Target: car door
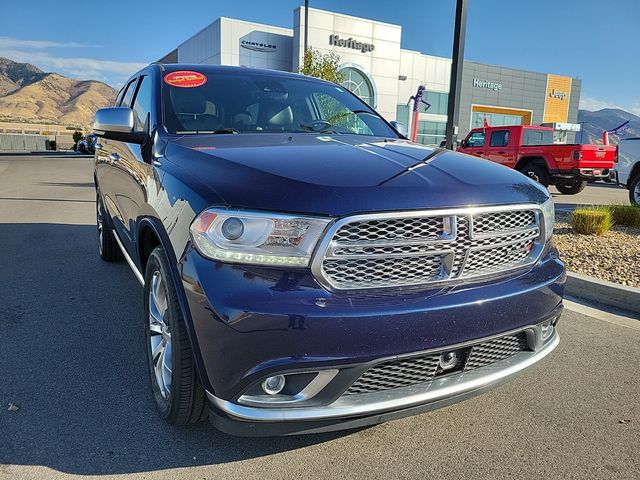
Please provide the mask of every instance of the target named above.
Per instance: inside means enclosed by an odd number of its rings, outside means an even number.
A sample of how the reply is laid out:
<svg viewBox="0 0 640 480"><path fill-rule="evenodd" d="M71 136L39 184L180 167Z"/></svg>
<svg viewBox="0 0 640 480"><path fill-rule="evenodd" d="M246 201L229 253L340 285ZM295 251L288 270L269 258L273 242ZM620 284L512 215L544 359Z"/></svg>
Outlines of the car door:
<svg viewBox="0 0 640 480"><path fill-rule="evenodd" d="M515 156L514 139L510 129L506 129L497 128L492 130L489 139L488 145L485 146L485 158L492 161L512 168L515 164Z"/></svg>
<svg viewBox="0 0 640 480"><path fill-rule="evenodd" d="M118 199L117 192L119 189L118 185L124 181L124 172L120 169L119 162L122 150L121 142L103 138L99 138L95 146L96 166L96 172L97 182L108 214L111 218L111 223L120 237L122 233L122 226L123 222ZM138 79L137 77L130 80L121 91L116 100L115 106L129 106L133 97L137 86Z"/></svg>
<svg viewBox="0 0 640 480"><path fill-rule="evenodd" d="M114 150L118 157L116 164L120 173L115 188L118 208L120 215L123 244L125 239L129 245L135 248L137 231L136 224L139 218L146 213L146 206L148 198L148 188L149 184L155 185L155 175L154 166L150 162L149 144L142 145L123 142L118 142ZM135 92L130 104L134 114L134 132L148 134L153 121L152 108L154 90L152 75L143 73L138 80Z"/></svg>
<svg viewBox="0 0 640 480"><path fill-rule="evenodd" d="M461 151L464 153L484 158L485 135L485 131L477 131L471 133L465 140L464 147Z"/></svg>

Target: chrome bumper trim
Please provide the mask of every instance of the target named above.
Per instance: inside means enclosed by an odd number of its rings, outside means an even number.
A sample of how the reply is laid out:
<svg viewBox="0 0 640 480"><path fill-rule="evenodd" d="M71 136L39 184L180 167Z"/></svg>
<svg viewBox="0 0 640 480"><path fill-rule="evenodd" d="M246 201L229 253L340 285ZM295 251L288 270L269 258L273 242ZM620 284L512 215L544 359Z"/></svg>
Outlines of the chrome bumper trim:
<svg viewBox="0 0 640 480"><path fill-rule="evenodd" d="M260 408L245 406L218 398L207 391L208 400L216 407L228 415L237 419L258 422L310 421L371 415L384 412L404 409L467 394L501 384L541 360L559 345L559 335L555 330L553 336L536 351L521 352L509 358L479 369L434 380L427 383L372 393L344 396L329 405L316 407Z"/></svg>

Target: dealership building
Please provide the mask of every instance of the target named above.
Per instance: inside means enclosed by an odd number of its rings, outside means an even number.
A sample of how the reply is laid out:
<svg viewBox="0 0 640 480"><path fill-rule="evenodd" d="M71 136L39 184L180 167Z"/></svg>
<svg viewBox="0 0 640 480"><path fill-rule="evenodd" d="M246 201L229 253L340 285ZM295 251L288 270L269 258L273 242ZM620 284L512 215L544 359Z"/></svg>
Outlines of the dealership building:
<svg viewBox="0 0 640 480"><path fill-rule="evenodd" d="M308 14L308 46L325 53L333 52L339 56L345 86L373 107L388 120L396 120L410 127L412 117L408 101L422 83L426 88L425 100L430 104L430 108L420 107L418 131L418 141L428 144L439 144L445 137L451 60L401 48L402 26L310 8ZM485 119L492 126L523 124L576 124L581 85L580 79L546 73L538 73L465 60L459 114L459 139L472 128L482 127ZM166 63L186 63L228 65L267 68L292 72L299 71L304 50L305 24L304 6L293 11L293 29L221 17L184 42L159 61Z"/></svg>

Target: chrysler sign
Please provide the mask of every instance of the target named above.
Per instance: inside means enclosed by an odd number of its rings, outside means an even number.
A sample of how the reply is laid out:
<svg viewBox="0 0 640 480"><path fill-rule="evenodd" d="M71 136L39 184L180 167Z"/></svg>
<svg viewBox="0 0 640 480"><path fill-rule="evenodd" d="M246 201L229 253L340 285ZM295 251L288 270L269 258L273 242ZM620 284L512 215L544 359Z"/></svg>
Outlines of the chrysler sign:
<svg viewBox="0 0 640 480"><path fill-rule="evenodd" d="M274 52L277 50L277 46L274 44L259 42L247 40L240 40L240 46L247 49L259 52Z"/></svg>
<svg viewBox="0 0 640 480"><path fill-rule="evenodd" d="M329 45L341 47L350 48L355 50L359 50L363 53L371 52L375 49L375 45L371 43L360 42L351 38L345 39L341 39L337 34L331 34L329 37Z"/></svg>

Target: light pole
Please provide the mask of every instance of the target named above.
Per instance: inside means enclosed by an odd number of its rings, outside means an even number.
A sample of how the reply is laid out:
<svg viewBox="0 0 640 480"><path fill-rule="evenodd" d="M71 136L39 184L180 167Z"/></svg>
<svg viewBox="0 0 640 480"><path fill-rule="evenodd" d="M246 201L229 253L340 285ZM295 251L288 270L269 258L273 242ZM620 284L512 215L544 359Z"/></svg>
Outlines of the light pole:
<svg viewBox="0 0 640 480"><path fill-rule="evenodd" d="M308 50L308 16L309 0L305 0L305 17L304 38L304 51L305 55Z"/></svg>
<svg viewBox="0 0 640 480"><path fill-rule="evenodd" d="M462 75L464 60L464 51L466 30L467 10L467 0L456 0L456 12L451 72L447 114L446 137L446 149L452 149L457 140L459 117L460 93L462 81Z"/></svg>

